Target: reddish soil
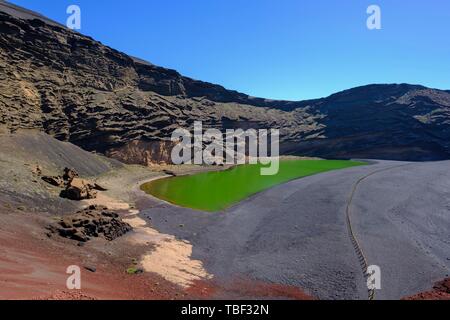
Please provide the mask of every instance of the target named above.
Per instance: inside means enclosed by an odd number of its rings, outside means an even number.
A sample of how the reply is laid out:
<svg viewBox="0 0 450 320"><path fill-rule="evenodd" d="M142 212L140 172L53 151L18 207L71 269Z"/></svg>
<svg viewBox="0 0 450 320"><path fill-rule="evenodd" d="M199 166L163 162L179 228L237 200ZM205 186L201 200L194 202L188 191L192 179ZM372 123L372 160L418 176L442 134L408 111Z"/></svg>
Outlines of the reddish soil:
<svg viewBox="0 0 450 320"><path fill-rule="evenodd" d="M407 298L404 300L450 300L450 278L447 279L442 281L435 284L435 285L431 291L420 293L416 295Z"/></svg>
<svg viewBox="0 0 450 320"><path fill-rule="evenodd" d="M272 299L315 300L312 296L295 287L244 279L236 279L228 283L217 281L196 281L193 286L185 290L151 273L132 275L126 274L126 269L133 266L132 262L148 249L130 245L126 240L126 236L110 242L104 240L92 241L81 247L75 242L55 236L47 237L45 226L52 221L50 216L21 212L8 212L0 208L0 300L8 299L73 300L109 299L114 300L161 300L184 299ZM405 300L450 300L450 278L435 284L432 290L405 298ZM66 286L68 275L65 270L71 265L78 265L81 269L82 290L68 290ZM95 267L95 273L85 268Z"/></svg>
<svg viewBox="0 0 450 320"><path fill-rule="evenodd" d="M186 290L167 281L155 274L147 273L130 275L125 272L140 255L148 249L128 244L125 236L110 242L103 240L93 240L83 246L78 246L77 242L56 236L48 237L45 227L52 221L50 216L19 212L8 213L0 208L0 300L28 300L32 299L47 300L155 300L190 299L280 299L309 300L313 298L295 287L238 279L227 285L213 281L197 281L193 286ZM67 267L75 264L81 268L81 290L68 290L66 286L67 279L70 275L66 273ZM95 273L86 269L95 267Z"/></svg>
<svg viewBox="0 0 450 320"><path fill-rule="evenodd" d="M45 223L46 219L36 218L31 214L21 213L5 214L0 212L0 299L149 299L182 299L185 295L182 289L169 283L158 276L149 273L134 275L127 274L126 270L131 264L130 253L133 257L133 250L120 243L103 248L98 245L101 249L108 248L110 254L102 252L90 244L80 247L74 241L67 241L59 237L48 238L45 233ZM67 279L70 275L65 273L69 265L78 265L81 269L81 284L82 290L68 290L66 286ZM89 271L83 267L95 265L96 272Z"/></svg>
<svg viewBox="0 0 450 320"><path fill-rule="evenodd" d="M213 281L196 281L187 291L190 296L202 299L278 299L301 300L314 300L316 299L296 287L258 281L242 279L237 279L228 284L224 284Z"/></svg>

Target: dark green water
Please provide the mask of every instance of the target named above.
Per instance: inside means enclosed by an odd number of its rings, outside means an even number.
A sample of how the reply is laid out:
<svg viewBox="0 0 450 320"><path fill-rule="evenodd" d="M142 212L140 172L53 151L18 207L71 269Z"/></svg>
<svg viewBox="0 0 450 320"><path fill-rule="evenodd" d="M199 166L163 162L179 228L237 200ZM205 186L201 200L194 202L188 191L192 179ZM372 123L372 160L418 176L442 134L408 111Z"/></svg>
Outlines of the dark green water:
<svg viewBox="0 0 450 320"><path fill-rule="evenodd" d="M288 160L280 162L280 168L278 174L271 176L261 176L260 171L261 165L241 165L229 170L216 172L209 172L186 176L174 177L157 180L147 183L141 186L142 190L158 198L180 206L211 212L222 210L247 198L250 196L279 184L295 179L323 172L357 166L366 164L362 162L339 160Z"/></svg>

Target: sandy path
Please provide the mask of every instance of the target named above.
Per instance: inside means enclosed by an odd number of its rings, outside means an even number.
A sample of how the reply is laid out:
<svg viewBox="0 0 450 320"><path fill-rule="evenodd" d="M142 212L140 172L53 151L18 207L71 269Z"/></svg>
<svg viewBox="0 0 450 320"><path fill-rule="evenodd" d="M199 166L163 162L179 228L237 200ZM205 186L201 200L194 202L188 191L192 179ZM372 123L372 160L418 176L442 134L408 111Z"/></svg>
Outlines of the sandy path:
<svg viewBox="0 0 450 320"><path fill-rule="evenodd" d="M141 258L141 263L145 271L155 273L167 280L182 287L187 288L194 284L194 281L211 279L212 275L208 274L204 268L202 262L198 260L192 259L192 245L187 241L178 240L173 236L159 233L158 231L148 226L147 222L139 217L138 214L132 214L124 220L134 228L134 233L129 239L131 243L138 244L145 244L152 248Z"/></svg>
<svg viewBox="0 0 450 320"><path fill-rule="evenodd" d="M195 281L211 279L212 275L208 274L205 270L202 262L191 258L192 254L192 245L187 241L178 240L172 235L160 233L139 216L140 211L136 209L132 209L130 204L122 200L106 195L100 192L96 199L82 201L86 206L91 205L101 205L113 210L118 210L127 211L126 217L122 219L133 227L133 232L127 239L131 244L148 246L148 250L141 258L139 262L145 271L155 273L169 281L184 288L190 287ZM149 179L142 179L135 182L131 185L132 192L140 193L139 187L142 183L166 177L163 175L159 175Z"/></svg>

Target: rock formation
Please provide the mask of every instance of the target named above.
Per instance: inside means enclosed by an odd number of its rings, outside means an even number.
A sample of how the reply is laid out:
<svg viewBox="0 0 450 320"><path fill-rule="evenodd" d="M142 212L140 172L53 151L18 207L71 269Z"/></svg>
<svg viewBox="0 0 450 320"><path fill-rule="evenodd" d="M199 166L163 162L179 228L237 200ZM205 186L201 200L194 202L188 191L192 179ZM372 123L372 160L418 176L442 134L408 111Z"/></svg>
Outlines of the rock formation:
<svg viewBox="0 0 450 320"><path fill-rule="evenodd" d="M71 200L75 200L94 199L97 195L97 191L106 191L106 189L96 183L94 183L85 179L80 179L78 173L73 169L69 168L65 168L63 176L43 176L42 180L56 187L65 188L61 191L60 196Z"/></svg>
<svg viewBox="0 0 450 320"><path fill-rule="evenodd" d="M58 222L51 225L48 228L50 232L49 235L56 233L63 237L82 242L88 241L93 237L98 237L102 236L107 240L111 241L123 235L132 230L132 227L128 224L122 221L118 214L108 210L107 208L98 206L90 206L90 207L74 214L63 218Z"/></svg>
<svg viewBox="0 0 450 320"><path fill-rule="evenodd" d="M299 102L277 101L251 97L216 85L187 78L178 73L126 55L81 34L73 32L39 15L5 3L0 3L0 123L12 132L20 128L36 128L64 141L69 141L87 150L99 152L126 162L149 165L155 162L168 162L172 144L168 139L175 128L190 128L194 121L203 121L204 129L213 127L222 130L230 128L279 128L281 132L281 151L286 154L336 158L357 157L414 160L450 159L450 92L411 85L370 85L341 92L326 98Z"/></svg>
<svg viewBox="0 0 450 320"><path fill-rule="evenodd" d="M63 178L60 176L43 176L42 179L44 181L52 185L52 186L59 187L63 187L65 186L65 182Z"/></svg>
<svg viewBox="0 0 450 320"><path fill-rule="evenodd" d="M61 197L73 200L95 199L97 196L97 192L94 185L90 182L86 180L78 178L73 178L68 184L65 190L61 191Z"/></svg>

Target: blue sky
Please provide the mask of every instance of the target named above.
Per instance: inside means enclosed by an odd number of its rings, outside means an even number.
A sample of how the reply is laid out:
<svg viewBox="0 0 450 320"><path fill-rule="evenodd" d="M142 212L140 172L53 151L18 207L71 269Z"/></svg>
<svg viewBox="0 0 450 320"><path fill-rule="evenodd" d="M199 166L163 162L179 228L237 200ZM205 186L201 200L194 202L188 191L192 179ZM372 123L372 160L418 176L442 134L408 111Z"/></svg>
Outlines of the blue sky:
<svg viewBox="0 0 450 320"><path fill-rule="evenodd" d="M174 69L189 77L215 83L255 96L280 99L297 100L322 97L344 89L371 83L414 83L442 89L450 89L450 1L443 0L221 0L15 0L11 2L39 12L64 24L67 18L66 9L71 4L79 5L82 12L82 32L116 49L147 60L155 64ZM367 15L366 10L370 4L380 5L382 12L382 30L368 30L366 26Z"/></svg>

